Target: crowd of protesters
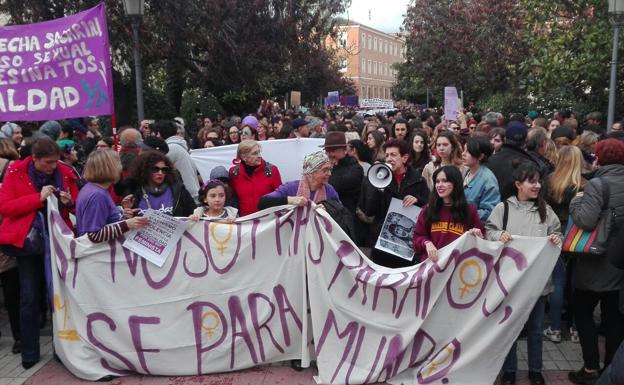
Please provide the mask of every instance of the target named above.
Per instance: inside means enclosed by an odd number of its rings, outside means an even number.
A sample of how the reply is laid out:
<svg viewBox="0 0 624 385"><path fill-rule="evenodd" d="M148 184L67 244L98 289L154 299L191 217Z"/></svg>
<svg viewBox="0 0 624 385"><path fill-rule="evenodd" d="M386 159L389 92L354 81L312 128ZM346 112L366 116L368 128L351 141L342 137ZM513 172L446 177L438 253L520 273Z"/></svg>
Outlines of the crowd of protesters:
<svg viewBox="0 0 624 385"><path fill-rule="evenodd" d="M437 110L412 108L362 116L353 111L321 110L302 115L291 111L262 111L242 117L205 117L187 125L182 118L140 122L137 128L121 128L118 139L104 135L96 118L46 122L38 126L8 122L0 127L0 246L0 274L14 342L12 352L21 353L24 369L33 366L40 359L38 331L46 312L44 271L47 197L56 194L60 212L76 236L86 235L92 242L105 242L148 224L142 213L150 208L168 215L230 221L268 207L285 204L306 205L311 201L328 211L359 247L371 249L371 261L390 268L414 265L425 260L438 261L438 250L465 233L505 243L517 235L544 237L559 246L570 217L587 231L597 226L606 199L615 213L624 214L624 133L620 122L607 131L598 112L581 119L570 111L559 111L548 117L533 112L504 116L496 112L462 111L452 118ZM616 353L624 336L624 272L613 267L605 256L582 256L562 253L527 323L529 377L531 384L542 384L542 337L558 344L564 337L581 344L585 366L568 374L574 384L594 384L616 356L624 367L623 352ZM422 208L417 218L412 243L414 258L410 261L373 248L393 198L399 199L405 207L417 205ZM283 184L278 167L262 159L262 140L324 137L323 150L306 156L300 180ZM221 166L212 169L209 180L202 181L188 151L224 145L237 145L235 165L228 170ZM383 190L373 186L367 177L369 167L383 161L391 170L391 180ZM515 342L502 367L501 384L515 384L517 361ZM602 369L599 364L598 329L593 317L596 304L601 303L601 331L607 337ZM74 225L68 218L71 212L77 217ZM549 327L544 326L548 304ZM608 370L608 376L617 376L617 370ZM600 384L611 380L604 375Z"/></svg>

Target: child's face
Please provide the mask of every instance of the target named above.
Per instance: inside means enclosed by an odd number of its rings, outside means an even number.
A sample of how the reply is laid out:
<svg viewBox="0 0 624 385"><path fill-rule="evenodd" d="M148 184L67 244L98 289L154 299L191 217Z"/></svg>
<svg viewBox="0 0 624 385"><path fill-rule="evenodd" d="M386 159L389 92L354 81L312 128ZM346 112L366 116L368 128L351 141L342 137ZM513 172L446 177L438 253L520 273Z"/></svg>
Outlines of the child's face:
<svg viewBox="0 0 624 385"><path fill-rule="evenodd" d="M210 209L214 210L218 210L223 208L225 204L226 198L225 190L222 186L218 186L208 190L204 202Z"/></svg>

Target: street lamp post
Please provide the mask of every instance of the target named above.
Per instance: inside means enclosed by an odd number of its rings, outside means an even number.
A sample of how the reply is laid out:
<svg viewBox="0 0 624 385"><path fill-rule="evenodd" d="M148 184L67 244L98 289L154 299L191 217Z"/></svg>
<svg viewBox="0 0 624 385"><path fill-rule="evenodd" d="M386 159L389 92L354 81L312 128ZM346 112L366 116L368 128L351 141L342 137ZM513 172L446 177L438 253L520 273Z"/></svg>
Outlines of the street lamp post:
<svg viewBox="0 0 624 385"><path fill-rule="evenodd" d="M131 24L133 32L133 50L135 66L136 97L137 101L137 112L139 125L144 118L144 109L143 94L142 75L141 62L139 48L139 29L144 13L144 0L124 0L124 9L126 14L131 20Z"/></svg>
<svg viewBox="0 0 624 385"><path fill-rule="evenodd" d="M608 108L607 127L607 132L610 132L614 121L615 109L615 94L617 86L616 84L619 41L619 32L624 20L624 0L609 0L609 13L613 27L613 45L611 67Z"/></svg>

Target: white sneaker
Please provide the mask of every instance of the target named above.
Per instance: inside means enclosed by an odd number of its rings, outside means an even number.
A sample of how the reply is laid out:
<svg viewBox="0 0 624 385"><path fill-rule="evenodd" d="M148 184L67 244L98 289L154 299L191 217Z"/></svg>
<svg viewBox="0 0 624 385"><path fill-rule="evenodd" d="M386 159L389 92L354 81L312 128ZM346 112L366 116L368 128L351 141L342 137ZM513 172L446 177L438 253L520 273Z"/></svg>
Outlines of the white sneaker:
<svg viewBox="0 0 624 385"><path fill-rule="evenodd" d="M578 333L578 332L574 327L570 327L570 341L574 343L580 343L580 339Z"/></svg>
<svg viewBox="0 0 624 385"><path fill-rule="evenodd" d="M552 330L549 326L547 329L543 331L543 335L549 340L554 343L560 343L561 341L561 331L559 330Z"/></svg>

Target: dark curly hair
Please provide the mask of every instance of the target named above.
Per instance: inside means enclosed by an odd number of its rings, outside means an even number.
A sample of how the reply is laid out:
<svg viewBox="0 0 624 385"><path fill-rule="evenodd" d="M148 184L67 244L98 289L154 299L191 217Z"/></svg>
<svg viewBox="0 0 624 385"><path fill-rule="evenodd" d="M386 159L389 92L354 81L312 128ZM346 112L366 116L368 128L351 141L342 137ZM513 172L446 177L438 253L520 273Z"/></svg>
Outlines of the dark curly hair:
<svg viewBox="0 0 624 385"><path fill-rule="evenodd" d="M149 184L151 169L158 163L162 161L170 170L166 175L164 182L172 186L176 179L175 169L172 162L162 152L151 150L142 152L138 157L133 160L129 167L129 177L141 185L145 185Z"/></svg>

